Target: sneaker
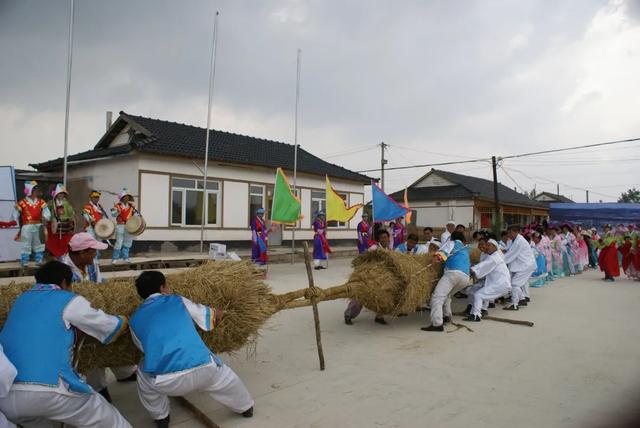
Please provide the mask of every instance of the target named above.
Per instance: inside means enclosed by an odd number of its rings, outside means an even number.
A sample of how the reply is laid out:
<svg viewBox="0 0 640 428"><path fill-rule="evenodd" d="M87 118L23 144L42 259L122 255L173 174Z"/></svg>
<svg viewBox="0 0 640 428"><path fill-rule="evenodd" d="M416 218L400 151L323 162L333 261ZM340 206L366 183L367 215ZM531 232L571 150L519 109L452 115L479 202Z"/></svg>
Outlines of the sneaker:
<svg viewBox="0 0 640 428"><path fill-rule="evenodd" d="M481 315L484 316L488 316L488 310L484 309L481 310Z"/></svg>
<svg viewBox="0 0 640 428"><path fill-rule="evenodd" d="M488 308L494 308L496 307L495 303L491 302L488 304Z"/></svg>
<svg viewBox="0 0 640 428"><path fill-rule="evenodd" d="M530 302L531 301L530 297L526 297L523 299L527 302Z"/></svg>
<svg viewBox="0 0 640 428"><path fill-rule="evenodd" d="M159 420L155 420L156 427L161 428L168 428L169 426L170 419L170 415L166 415L168 416L164 418Z"/></svg>
<svg viewBox="0 0 640 428"><path fill-rule="evenodd" d="M252 407L242 413L242 416L246 418L251 418L253 415L253 405Z"/></svg>
<svg viewBox="0 0 640 428"><path fill-rule="evenodd" d="M470 305L469 303L463 312L464 315L470 315L472 307L471 303Z"/></svg>
<svg viewBox="0 0 640 428"><path fill-rule="evenodd" d="M454 297L460 299L469 297L464 293L460 291L459 291L454 294Z"/></svg>
<svg viewBox="0 0 640 428"><path fill-rule="evenodd" d="M481 321L481 317L477 315L469 314L464 320L466 321L479 322Z"/></svg>
<svg viewBox="0 0 640 428"><path fill-rule="evenodd" d="M128 258L122 260L124 261L122 262L127 263L131 263L131 260Z"/></svg>
<svg viewBox="0 0 640 428"><path fill-rule="evenodd" d="M444 328L443 325L439 326L430 325L430 326L421 328L422 331L431 331L440 332L444 332Z"/></svg>
<svg viewBox="0 0 640 428"><path fill-rule="evenodd" d="M104 388L97 392L104 397L107 402L112 403L112 399L109 392L107 387Z"/></svg>
<svg viewBox="0 0 640 428"><path fill-rule="evenodd" d="M509 305L511 306L505 307L504 306L503 310L515 311L519 310L518 306L513 305Z"/></svg>
<svg viewBox="0 0 640 428"><path fill-rule="evenodd" d="M444 316L443 319L443 324L448 324L452 322L452 320L451 316Z"/></svg>
<svg viewBox="0 0 640 428"><path fill-rule="evenodd" d="M344 321L346 325L353 325L352 318L346 315L344 317Z"/></svg>
<svg viewBox="0 0 640 428"><path fill-rule="evenodd" d="M518 306L528 306L528 304L526 300L527 299L523 299L518 302Z"/></svg>
<svg viewBox="0 0 640 428"><path fill-rule="evenodd" d="M374 322L379 324L386 325L388 324L386 320L382 317L375 316L377 317L374 318Z"/></svg>
<svg viewBox="0 0 640 428"><path fill-rule="evenodd" d="M112 259L111 264L114 265L118 263L118 260L116 259Z"/></svg>

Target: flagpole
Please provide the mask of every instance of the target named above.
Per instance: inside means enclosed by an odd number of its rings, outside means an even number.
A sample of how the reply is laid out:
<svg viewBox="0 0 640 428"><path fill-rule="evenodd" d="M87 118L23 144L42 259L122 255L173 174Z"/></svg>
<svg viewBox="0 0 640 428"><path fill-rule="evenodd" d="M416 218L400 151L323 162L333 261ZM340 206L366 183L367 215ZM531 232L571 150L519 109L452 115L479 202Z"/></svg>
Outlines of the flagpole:
<svg viewBox="0 0 640 428"><path fill-rule="evenodd" d="M298 135L298 114L299 108L300 86L301 51L301 49L297 49L297 64L296 87L295 115L294 126L294 160L293 183L293 188L294 195L298 196L297 193L297 169ZM292 228L292 254L291 263L295 263L295 232L297 225L297 221ZM298 215L301 214L299 210Z"/></svg>
<svg viewBox="0 0 640 428"><path fill-rule="evenodd" d="M210 63L209 88L206 127L205 149L203 182L203 199L201 224L200 253L204 252L204 233L207 211L208 199L207 190L208 168L209 147L211 122L211 114L215 73L217 36L217 32L219 11L215 11L214 22L212 36Z"/></svg>
<svg viewBox="0 0 640 428"><path fill-rule="evenodd" d="M67 171L68 163L67 159L68 155L68 133L69 123L70 101L71 80L72 62L73 34L73 30L75 6L74 0L71 0L69 23L68 52L67 74L66 95L65 120L64 129L64 143L63 166L63 184L66 188L67 182Z"/></svg>

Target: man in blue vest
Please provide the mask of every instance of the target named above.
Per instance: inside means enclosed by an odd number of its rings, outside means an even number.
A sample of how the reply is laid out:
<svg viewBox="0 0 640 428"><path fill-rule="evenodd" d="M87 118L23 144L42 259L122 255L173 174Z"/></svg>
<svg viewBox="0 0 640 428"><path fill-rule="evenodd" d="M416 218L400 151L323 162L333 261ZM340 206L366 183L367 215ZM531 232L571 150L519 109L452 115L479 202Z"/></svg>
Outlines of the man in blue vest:
<svg viewBox="0 0 640 428"><path fill-rule="evenodd" d="M169 427L169 396L180 396L196 391L203 391L235 412L247 417L252 417L254 402L245 386L237 375L227 366L222 363L218 356L209 350L198 334L194 323L204 331L212 331L221 319L221 311L195 303L181 296L172 293L163 274L157 271L145 271L136 280L137 293L145 300L131 318L130 325L133 341L144 352L144 359L139 366L137 380L140 400L160 428Z"/></svg>
<svg viewBox="0 0 640 428"><path fill-rule="evenodd" d="M47 426L47 421L57 421L77 427L131 428L131 426L118 411L79 377L72 364L77 329L105 344L112 342L127 328L127 317L113 316L93 308L85 298L69 291L73 276L71 269L59 261L49 261L35 273L36 285L19 296L13 305L0 334L0 342L8 359L16 366L17 374L14 383L6 397L0 398L0 410L11 420L25 428Z"/></svg>
<svg viewBox="0 0 640 428"><path fill-rule="evenodd" d="M426 331L433 331L444 332L443 326L444 322L451 322L451 295L454 290L459 290L469 285L469 281L470 261L468 248L465 244L465 238L463 233L459 231L454 231L451 235L447 242L443 244L438 252L434 255L434 259L444 262L444 272L433 292L431 297L430 308L431 325L427 327L422 327L421 330Z"/></svg>

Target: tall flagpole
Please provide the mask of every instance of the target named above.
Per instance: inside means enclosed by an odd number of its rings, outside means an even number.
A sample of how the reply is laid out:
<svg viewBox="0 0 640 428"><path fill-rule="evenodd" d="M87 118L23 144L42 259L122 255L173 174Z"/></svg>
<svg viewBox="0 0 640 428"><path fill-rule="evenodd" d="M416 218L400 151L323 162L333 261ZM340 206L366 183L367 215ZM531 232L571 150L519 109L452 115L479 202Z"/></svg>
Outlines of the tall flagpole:
<svg viewBox="0 0 640 428"><path fill-rule="evenodd" d="M210 64L209 87L206 128L205 151L203 181L203 194L202 213L201 226L200 249L200 253L204 252L204 233L207 214L208 197L207 192L208 166L211 119L211 114L215 73L217 36L217 32L219 11L216 11L214 19L214 23L212 37Z"/></svg>
<svg viewBox="0 0 640 428"><path fill-rule="evenodd" d="M301 58L301 49L297 49L297 67L296 90L295 112L294 129L294 160L293 183L294 193L297 197L297 168L298 146L298 120L300 89L300 80ZM297 226L297 222L293 227L292 232L292 256L291 263L295 263L295 230ZM300 212L298 212L299 217Z"/></svg>
<svg viewBox="0 0 640 428"><path fill-rule="evenodd" d="M74 0L71 0L70 11L69 24L68 47L67 79L66 92L65 124L64 127L64 144L63 167L63 183L66 188L67 182L67 167L68 145L68 133L69 123L70 101L71 80L72 60L73 38L74 10Z"/></svg>

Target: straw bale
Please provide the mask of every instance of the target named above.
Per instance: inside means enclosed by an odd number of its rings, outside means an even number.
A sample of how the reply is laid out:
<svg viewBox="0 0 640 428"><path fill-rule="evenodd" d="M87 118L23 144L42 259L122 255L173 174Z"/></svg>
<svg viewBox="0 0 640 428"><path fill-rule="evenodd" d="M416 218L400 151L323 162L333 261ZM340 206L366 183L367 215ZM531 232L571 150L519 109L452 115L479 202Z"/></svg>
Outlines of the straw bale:
<svg viewBox="0 0 640 428"><path fill-rule="evenodd" d="M354 268L348 282L352 297L368 309L380 314L395 315L408 312L425 303L430 296L438 277L437 267L429 266L431 262L430 257L426 256L422 257L390 251L377 250L366 252L358 256L352 263Z"/></svg>

